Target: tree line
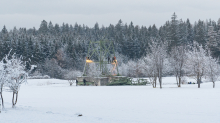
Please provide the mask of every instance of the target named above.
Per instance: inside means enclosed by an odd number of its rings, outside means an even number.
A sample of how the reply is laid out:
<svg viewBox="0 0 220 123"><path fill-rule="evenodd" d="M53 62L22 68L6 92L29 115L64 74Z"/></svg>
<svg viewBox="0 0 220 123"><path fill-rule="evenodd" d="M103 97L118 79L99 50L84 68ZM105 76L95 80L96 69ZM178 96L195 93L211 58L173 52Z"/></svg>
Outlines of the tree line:
<svg viewBox="0 0 220 123"><path fill-rule="evenodd" d="M12 53L23 56L23 60L28 61L27 66L28 68L32 63L38 66L34 74L45 74L55 78L64 78L69 71L76 70L82 71L84 66L86 55L88 51L88 46L90 41L108 40L114 43L114 49L121 58L123 63L128 63L129 60L136 61L150 54L151 50L148 50L153 43L153 40L159 40L162 42L167 44L166 51L170 54L175 47L184 46L182 47L193 46L194 40L204 47L207 46L211 49L211 55L216 58L218 58L220 51L219 47L220 33L220 21L208 20L204 21L200 20L192 24L189 19L185 21L178 19L176 14L174 12L170 20L166 21L164 25L160 27L153 25L148 27L144 26L134 25L133 22L126 24L120 19L116 25L111 24L107 27L101 26L97 23L92 28L85 25L81 25L76 23L73 25L66 23L61 24L63 25L55 24L43 20L40 25L39 30L34 27L29 29L23 28L18 29L15 27L11 30L7 30L5 25L0 33L0 60L12 49Z"/></svg>
<svg viewBox="0 0 220 123"><path fill-rule="evenodd" d="M152 39L152 43L149 47L149 54L144 57L137 60L138 61L129 60L128 63L123 63L119 67L121 74L127 76L131 76L137 78L144 76L148 76L149 79L154 88L156 88L158 82L161 89L162 87L162 78L166 76L174 75L176 78L177 86L180 87L182 83L187 83L186 77L194 78L197 82L199 89L203 79L205 78L209 81L213 83L213 88L215 88L215 82L217 81L220 74L220 69L219 60L211 55L211 49L206 45L205 47L198 43L194 41L192 46L178 46L171 49L170 54L167 50L168 44L163 42L160 40L156 40Z"/></svg>

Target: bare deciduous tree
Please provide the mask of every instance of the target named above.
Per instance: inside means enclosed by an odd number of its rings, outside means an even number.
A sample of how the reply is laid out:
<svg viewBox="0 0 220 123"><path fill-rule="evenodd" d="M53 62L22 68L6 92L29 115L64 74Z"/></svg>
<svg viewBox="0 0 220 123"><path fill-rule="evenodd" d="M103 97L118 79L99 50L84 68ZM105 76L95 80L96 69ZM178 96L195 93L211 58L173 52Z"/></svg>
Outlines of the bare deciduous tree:
<svg viewBox="0 0 220 123"><path fill-rule="evenodd" d="M78 71L69 71L68 73L64 75L64 78L68 80L70 84L71 87L73 83L73 80L76 80L77 76L81 76L82 74L82 72Z"/></svg>
<svg viewBox="0 0 220 123"><path fill-rule="evenodd" d="M179 87L181 87L181 82L184 72L184 67L186 63L186 51L185 47L181 46L177 47L174 47L171 52L170 55L170 57L169 61L171 65L172 71L174 74L176 78L178 88Z"/></svg>
<svg viewBox="0 0 220 123"><path fill-rule="evenodd" d="M15 54L11 56L11 59L7 58L9 57L7 55L5 59L6 63L6 72L8 81L7 85L13 93L12 103L12 107L16 107L15 106L17 102L19 89L20 89L21 84L26 82L27 80L28 72L25 71L25 66L26 66L25 62L22 61L22 57L18 58L17 58Z"/></svg>
<svg viewBox="0 0 220 123"><path fill-rule="evenodd" d="M194 42L194 46L190 48L191 50L186 53L187 56L186 69L188 73L188 76L193 77L197 80L198 88L200 88L200 84L203 76L204 76L207 69L207 61L206 63L207 57L207 51L206 49L208 48L204 49L203 49L202 45L200 45L196 42Z"/></svg>
<svg viewBox="0 0 220 123"><path fill-rule="evenodd" d="M152 44L149 45L150 49L149 48L150 52L148 55L148 58L152 60L152 62L151 67L155 69L154 72L156 72L160 85L161 90L162 88L162 77L165 72L166 69L164 69L167 62L167 44L163 43L160 39L151 39Z"/></svg>
<svg viewBox="0 0 220 123"><path fill-rule="evenodd" d="M217 59L213 58L211 55L210 50L208 53L207 65L206 74L210 81L213 82L213 88L215 88L215 80L216 82L219 76L220 72L219 68L220 69Z"/></svg>
<svg viewBox="0 0 220 123"><path fill-rule="evenodd" d="M155 68L156 68L155 64L156 65L153 60L150 56L147 56L144 58L145 66L142 67L145 69L145 70L150 82L152 83L154 89L155 87L156 89L157 76L157 72Z"/></svg>
<svg viewBox="0 0 220 123"><path fill-rule="evenodd" d="M2 102L2 106L4 109L4 102L2 92L3 94L3 87L5 83L6 85L7 80L6 76L5 65L3 61L4 60L0 61L0 92L1 98L0 96L1 100L0 101Z"/></svg>

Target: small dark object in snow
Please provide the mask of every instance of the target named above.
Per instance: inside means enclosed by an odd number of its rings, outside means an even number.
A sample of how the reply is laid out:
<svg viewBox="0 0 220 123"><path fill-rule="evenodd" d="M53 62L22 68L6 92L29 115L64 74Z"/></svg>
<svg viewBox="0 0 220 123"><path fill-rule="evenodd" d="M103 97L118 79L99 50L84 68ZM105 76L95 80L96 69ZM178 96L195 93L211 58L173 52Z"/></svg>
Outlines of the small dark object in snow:
<svg viewBox="0 0 220 123"><path fill-rule="evenodd" d="M82 114L77 115L80 116L82 116Z"/></svg>

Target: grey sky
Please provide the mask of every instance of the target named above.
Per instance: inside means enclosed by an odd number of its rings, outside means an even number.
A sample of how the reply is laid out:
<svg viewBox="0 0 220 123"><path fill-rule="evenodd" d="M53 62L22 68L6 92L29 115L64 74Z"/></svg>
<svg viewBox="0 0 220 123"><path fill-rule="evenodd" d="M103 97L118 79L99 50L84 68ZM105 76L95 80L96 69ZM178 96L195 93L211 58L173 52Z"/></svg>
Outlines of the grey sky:
<svg viewBox="0 0 220 123"><path fill-rule="evenodd" d="M14 26L19 27L23 27L30 28L35 27L38 29L40 24L42 20L46 20L47 22L52 21L53 24L57 23L60 24L64 23L75 24L75 23L87 25L92 28L97 21L101 27L101 25L107 26L110 24L116 24L120 18L125 23L129 23L133 20L134 25L143 25L148 27L150 25L156 24L157 28L165 23L165 21L170 20L172 13L176 12L178 19L186 20L188 17L191 21L191 24L200 19L203 20L210 19L210 18L216 21L220 18L219 14L220 12L220 0L0 0L0 30L5 24L8 29L12 29Z"/></svg>

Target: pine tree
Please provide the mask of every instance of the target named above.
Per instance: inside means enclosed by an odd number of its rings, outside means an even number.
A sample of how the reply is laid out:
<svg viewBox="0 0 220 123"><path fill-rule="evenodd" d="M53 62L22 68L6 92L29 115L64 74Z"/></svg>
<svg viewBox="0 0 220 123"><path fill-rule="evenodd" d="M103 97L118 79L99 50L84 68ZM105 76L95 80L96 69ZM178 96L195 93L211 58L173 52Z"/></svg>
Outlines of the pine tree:
<svg viewBox="0 0 220 123"><path fill-rule="evenodd" d="M69 31L71 32L75 31L74 30L73 26L71 25L70 24Z"/></svg>
<svg viewBox="0 0 220 123"><path fill-rule="evenodd" d="M63 23L61 29L62 33L65 33L66 32L66 28L65 23Z"/></svg>
<svg viewBox="0 0 220 123"><path fill-rule="evenodd" d="M36 41L34 48L34 50L32 60L33 63L42 63L43 59L41 52L40 44L37 42Z"/></svg>
<svg viewBox="0 0 220 123"><path fill-rule="evenodd" d="M155 24L154 24L151 29L151 33L150 31L151 35L151 37L158 38L159 36L159 32Z"/></svg>
<svg viewBox="0 0 220 123"><path fill-rule="evenodd" d="M204 47L206 43L206 34L205 30L204 23L203 21L199 20L197 25L196 26L195 40L200 44L202 44Z"/></svg>
<svg viewBox="0 0 220 123"><path fill-rule="evenodd" d="M68 22L65 26L65 32L69 32L70 28L68 24Z"/></svg>
<svg viewBox="0 0 220 123"><path fill-rule="evenodd" d="M171 18L171 22L170 27L169 36L168 41L169 39L169 49L167 50L171 51L172 47L179 46L180 45L179 38L180 38L179 35L179 21L177 19L177 15L174 13Z"/></svg>
<svg viewBox="0 0 220 123"><path fill-rule="evenodd" d="M56 35L60 34L60 28L58 24L55 24L55 27L54 27Z"/></svg>
<svg viewBox="0 0 220 123"><path fill-rule="evenodd" d="M1 52L3 52L3 56L4 56L9 53L10 50L9 41L3 41L3 43L2 47Z"/></svg>
<svg viewBox="0 0 220 123"><path fill-rule="evenodd" d="M28 41L28 54L27 52L28 56L27 54L28 59L32 59L34 47L33 41L31 37L30 37Z"/></svg>
<svg viewBox="0 0 220 123"><path fill-rule="evenodd" d="M47 34L48 30L48 26L46 21L44 20L43 20L40 25L39 32L43 34Z"/></svg>
<svg viewBox="0 0 220 123"><path fill-rule="evenodd" d="M5 25L4 24L2 31L3 34L7 34L8 32Z"/></svg>
<svg viewBox="0 0 220 123"><path fill-rule="evenodd" d="M54 32L55 30L53 25L51 21L50 21L48 26L48 30L50 34L54 34Z"/></svg>
<svg viewBox="0 0 220 123"><path fill-rule="evenodd" d="M179 22L179 33L178 31L179 35L179 42L180 46L187 46L188 45L187 38L187 28L186 23L181 20Z"/></svg>
<svg viewBox="0 0 220 123"><path fill-rule="evenodd" d="M124 33L122 27L123 29L123 23L121 19L120 19L116 25L115 28L115 40L118 45L116 45L115 50L120 53L122 53L122 52L126 47L126 43L124 39Z"/></svg>
<svg viewBox="0 0 220 123"><path fill-rule="evenodd" d="M37 35L37 29L36 31L35 27L33 27L33 36Z"/></svg>
<svg viewBox="0 0 220 123"><path fill-rule="evenodd" d="M5 55L3 51L1 51L0 54L0 59L4 59L2 58L6 56ZM4 49L2 48L4 47L1 40L0 42L0 49Z"/></svg>
<svg viewBox="0 0 220 123"><path fill-rule="evenodd" d="M9 41L10 39L9 40L9 35L5 25L4 24L2 31L1 30L2 34L2 37L3 41Z"/></svg>
<svg viewBox="0 0 220 123"><path fill-rule="evenodd" d="M99 34L99 24L97 22L94 26L94 32L93 30L94 38L95 41L99 40L100 35ZM78 29L79 31L79 28Z"/></svg>
<svg viewBox="0 0 220 123"><path fill-rule="evenodd" d="M194 33L192 24L191 24L189 19L188 18L186 22L187 34L187 44L191 45L192 46L194 38Z"/></svg>
<svg viewBox="0 0 220 123"><path fill-rule="evenodd" d="M146 53L147 50L145 49L148 49L148 42L149 44L148 40L149 42L148 32L147 28L142 26L141 30L140 31L141 37L140 41L141 39L140 43L141 49L140 47L141 53L140 51L140 56L146 56L147 52Z"/></svg>

